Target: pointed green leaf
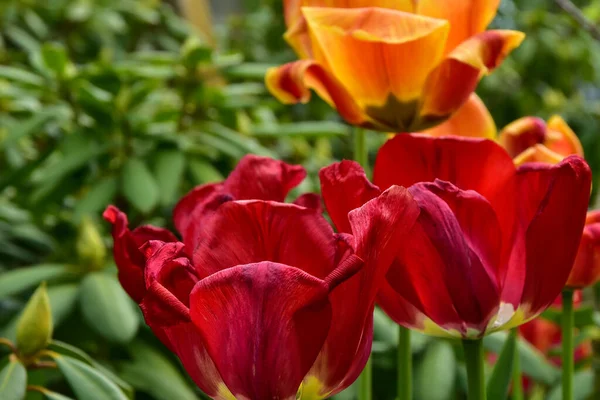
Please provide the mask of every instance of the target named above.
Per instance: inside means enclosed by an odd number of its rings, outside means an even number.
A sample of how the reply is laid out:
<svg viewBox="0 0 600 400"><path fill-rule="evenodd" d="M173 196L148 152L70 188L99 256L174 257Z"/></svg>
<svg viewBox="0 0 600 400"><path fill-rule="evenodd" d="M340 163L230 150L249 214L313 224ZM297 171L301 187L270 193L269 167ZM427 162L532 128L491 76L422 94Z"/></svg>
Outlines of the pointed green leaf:
<svg viewBox="0 0 600 400"><path fill-rule="evenodd" d="M415 394L417 399L428 400L448 400L452 398L454 391L453 389L456 378L456 368L457 368L455 355L451 345L445 341L433 341L426 349L422 360L417 367L415 373Z"/></svg>
<svg viewBox="0 0 600 400"><path fill-rule="evenodd" d="M14 358L9 361L0 372L0 399L5 400L21 400L25 398L27 381L27 371L21 362L18 359Z"/></svg>
<svg viewBox="0 0 600 400"><path fill-rule="evenodd" d="M111 202L116 194L118 187L118 182L116 178L111 176L98 181L91 187L89 189L77 203L74 208L74 216L75 222L80 222L85 215L89 215L100 214L103 209Z"/></svg>
<svg viewBox="0 0 600 400"><path fill-rule="evenodd" d="M38 285L43 281L49 281L65 277L73 274L66 265L54 264L40 265L16 269L0 274L0 299L8 296L19 293L34 286Z"/></svg>
<svg viewBox="0 0 600 400"><path fill-rule="evenodd" d="M158 350L142 342L137 341L128 346L133 359L133 361L122 364L121 376L135 388L152 394L155 399L160 400L169 400L173 399L184 400L196 400L197 397L176 366Z"/></svg>
<svg viewBox="0 0 600 400"><path fill-rule="evenodd" d="M29 300L18 322L16 336L16 343L20 353L27 355L32 355L43 349L47 346L51 339L53 331L53 324L49 300L46 288L46 284L42 283Z"/></svg>
<svg viewBox="0 0 600 400"><path fill-rule="evenodd" d="M515 351L517 342L516 337L516 331L513 331L505 342L494 366L493 371L487 382L487 395L489 400L504 400L507 396L511 380L513 368Z"/></svg>
<svg viewBox="0 0 600 400"><path fill-rule="evenodd" d="M573 400L583 400L590 399L594 391L594 376L592 370L583 370L575 373L573 377ZM558 400L562 399L562 384L557 384L548 395L547 400Z"/></svg>
<svg viewBox="0 0 600 400"><path fill-rule="evenodd" d="M135 335L139 325L138 315L132 302L124 291L115 277L101 272L88 274L80 286L81 293L80 298L81 309L86 322L96 331L108 340L119 343L128 343Z"/></svg>
<svg viewBox="0 0 600 400"><path fill-rule="evenodd" d="M62 373L75 394L78 400L128 400L124 393L112 382L99 371L84 363L73 358L66 356L57 355L54 358L59 369Z"/></svg>
<svg viewBox="0 0 600 400"><path fill-rule="evenodd" d="M305 121L305 122L282 124L274 126L266 126L264 127L256 126L252 128L251 135L258 137L300 137L307 138L345 136L349 135L349 128L345 125L337 122L329 121L320 121L316 122L310 121Z"/></svg>
<svg viewBox="0 0 600 400"><path fill-rule="evenodd" d="M189 161L188 167L191 174L193 178L195 183L200 184L210 183L223 181L224 179L223 175L213 166L209 163L205 161L193 159Z"/></svg>
<svg viewBox="0 0 600 400"><path fill-rule="evenodd" d="M44 390L43 393L46 399L51 400L74 400L69 397L63 395L59 393L48 390Z"/></svg>
<svg viewBox="0 0 600 400"><path fill-rule="evenodd" d="M139 159L129 159L125 165L122 172L122 190L124 195L132 204L136 208L143 213L147 213L154 209L158 202L159 198L159 188L154 177L144 162Z"/></svg>
<svg viewBox="0 0 600 400"><path fill-rule="evenodd" d="M154 170L157 183L160 190L160 200L161 204L167 206L171 205L175 202L182 179L186 161L185 155L181 152L176 150L166 150L158 153L154 166Z"/></svg>

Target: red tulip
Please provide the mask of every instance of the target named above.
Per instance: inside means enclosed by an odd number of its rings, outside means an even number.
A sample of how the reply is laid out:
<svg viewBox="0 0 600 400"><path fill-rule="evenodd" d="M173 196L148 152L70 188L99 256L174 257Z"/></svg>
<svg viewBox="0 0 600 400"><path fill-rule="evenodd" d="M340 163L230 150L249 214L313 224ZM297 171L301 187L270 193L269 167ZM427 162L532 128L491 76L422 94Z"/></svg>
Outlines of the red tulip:
<svg viewBox="0 0 600 400"><path fill-rule="evenodd" d="M587 216L585 226L573 268L566 284L567 287L574 288L582 288L594 285L600 280L600 210L588 212Z"/></svg>
<svg viewBox="0 0 600 400"><path fill-rule="evenodd" d="M281 203L291 188L299 183L306 173L302 168L266 158L246 156L225 182L198 187L180 201L174 212L175 223L183 238L183 242L166 242L163 237L142 237L127 229L126 216L113 207L107 209L104 217L114 225L115 256L126 291L130 287L140 288L137 300L148 324L165 345L177 354L191 377L205 393L216 399L247 399L252 400L295 399L299 389L305 396L316 395L324 397L341 391L355 380L367 361L372 341L372 313L376 294L397 247L415 219L418 212L407 199L407 190L395 188L351 214L349 223L356 236L335 234L318 209L292 204ZM388 229L390 235L379 235L386 227L405 225L405 229ZM381 253L374 254L364 243L373 243ZM314 197L304 197L299 202L314 205ZM135 257L123 258L122 253L135 254Z"/></svg>
<svg viewBox="0 0 600 400"><path fill-rule="evenodd" d="M435 334L459 337L479 337L490 332L519 325L541 313L561 291L570 272L583 227L589 194L591 178L589 167L580 157L572 156L555 165L531 163L516 168L507 152L494 142L487 140L449 137L438 138L422 135L399 135L385 144L380 150L375 163L374 184L369 183L358 163L345 161L321 170L323 198L334 223L342 232L348 229L347 213L392 185L404 185L421 211L417 222L397 253L378 298L379 304L395 321L405 326Z"/></svg>

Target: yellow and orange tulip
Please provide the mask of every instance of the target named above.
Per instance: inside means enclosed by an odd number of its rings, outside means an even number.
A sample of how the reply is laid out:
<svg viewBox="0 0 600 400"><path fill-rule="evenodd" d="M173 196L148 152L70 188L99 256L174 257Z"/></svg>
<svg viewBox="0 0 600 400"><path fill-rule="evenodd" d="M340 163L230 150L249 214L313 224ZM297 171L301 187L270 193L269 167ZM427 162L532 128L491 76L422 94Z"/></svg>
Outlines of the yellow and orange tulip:
<svg viewBox="0 0 600 400"><path fill-rule="evenodd" d="M452 136L475 137L497 140L506 150L513 159L516 165L520 165L526 162L544 162L554 164L558 163L567 156L575 154L583 157L583 148L577 136L563 119L557 115L551 117L547 122L537 117L529 116L521 118L505 126L498 134L492 117L485 105L476 95L472 94L468 101L447 121L433 128L422 132L434 136Z"/></svg>
<svg viewBox="0 0 600 400"><path fill-rule="evenodd" d="M307 102L310 98L310 88L336 109L351 124L378 130L394 132L420 131L444 122L467 101L482 76L497 67L509 52L519 45L525 36L521 32L502 30L484 31L495 14L499 1L458 1L449 8L443 1L385 0L288 0L284 2L287 27L285 38L298 54L301 60L268 70L266 83L270 91L283 103Z"/></svg>

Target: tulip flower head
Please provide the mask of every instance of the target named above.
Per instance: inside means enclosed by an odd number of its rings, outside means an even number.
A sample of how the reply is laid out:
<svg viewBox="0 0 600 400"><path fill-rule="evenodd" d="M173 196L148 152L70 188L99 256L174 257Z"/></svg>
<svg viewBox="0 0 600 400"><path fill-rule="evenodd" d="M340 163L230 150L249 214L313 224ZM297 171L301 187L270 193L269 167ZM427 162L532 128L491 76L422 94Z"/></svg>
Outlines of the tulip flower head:
<svg viewBox="0 0 600 400"><path fill-rule="evenodd" d="M406 187L420 211L417 221L397 253L377 300L386 313L399 324L432 334L465 338L477 338L491 332L519 325L535 317L551 304L565 284L575 257L589 197L591 174L588 166L580 157L572 156L555 165L537 163L525 164L516 168L509 154L497 144L488 140L451 137L436 138L424 135L409 134L395 136L381 148L376 158L373 184L369 182L358 163L345 161L321 170L323 198L333 221L340 232L348 229L347 213L387 188L399 185Z"/></svg>
<svg viewBox="0 0 600 400"><path fill-rule="evenodd" d="M582 288L591 286L600 281L600 210L597 210L588 212L576 259L572 270L568 280L566 286L570 288Z"/></svg>
<svg viewBox="0 0 600 400"><path fill-rule="evenodd" d="M211 398L223 400L239 399L252 400L323 398L343 390L357 378L370 354L373 330L372 315L376 294L393 256L393 250L403 239L418 214L404 189L393 190L353 212L348 221L355 236L336 234L321 214L315 196L303 196L294 204L282 203L289 191L305 177L305 171L300 167L262 157L246 156L224 182L199 186L182 199L174 209L174 223L183 238L183 243L166 230L149 226L128 230L126 215L110 205L103 216L113 224L114 253L122 286L140 306L147 323L159 339L178 356L194 381ZM374 234L389 225L406 227L386 236ZM373 244L388 255L375 254L362 243ZM374 214L374 209L385 214L385 218Z"/></svg>
<svg viewBox="0 0 600 400"><path fill-rule="evenodd" d="M459 1L449 7L444 1L379 0L367 2L363 0L337 1L311 0L291 0L284 3L288 30L285 37L298 54L301 60L268 70L266 83L270 91L283 103L308 102L311 88L323 99L338 110L342 117L351 124L388 132L413 132L429 128L446 120L465 103L483 75L493 70L525 38L521 32L502 30L484 31L496 13L499 1L495 0L479 2Z"/></svg>

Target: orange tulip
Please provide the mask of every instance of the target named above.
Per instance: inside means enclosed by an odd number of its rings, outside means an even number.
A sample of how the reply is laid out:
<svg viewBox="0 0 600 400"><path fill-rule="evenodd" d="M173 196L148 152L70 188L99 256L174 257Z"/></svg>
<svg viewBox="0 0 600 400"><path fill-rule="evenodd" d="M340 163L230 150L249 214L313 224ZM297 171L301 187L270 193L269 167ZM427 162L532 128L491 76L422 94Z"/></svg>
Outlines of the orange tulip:
<svg viewBox="0 0 600 400"><path fill-rule="evenodd" d="M497 140L507 151L517 166L527 162L543 162L555 164L567 156L574 154L583 157L583 148L577 136L560 116L554 115L546 122L539 118L531 116L521 118L509 124L498 134L492 117L485 105L476 95L472 94L468 101L447 121L433 128L421 132L434 136L452 136L475 137Z"/></svg>
<svg viewBox="0 0 600 400"><path fill-rule="evenodd" d="M310 88L336 109L351 124L384 131L397 132L418 131L432 127L446 120L466 102L482 76L499 65L508 53L518 46L525 36L521 32L502 30L484 31L496 12L499 1L455 1L451 7L439 0L416 1L412 0L288 0L284 3L286 21L288 28L285 38L296 51L302 60L270 69L266 77L267 88L283 103L307 102L310 98Z"/></svg>
<svg viewBox="0 0 600 400"><path fill-rule="evenodd" d="M600 210L588 212L585 226L579 247L578 253L572 270L566 284L567 287L574 288L582 288L590 286L600 281Z"/></svg>

